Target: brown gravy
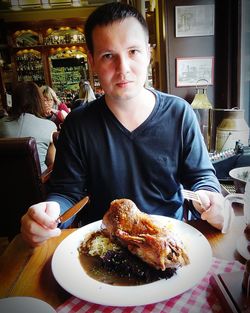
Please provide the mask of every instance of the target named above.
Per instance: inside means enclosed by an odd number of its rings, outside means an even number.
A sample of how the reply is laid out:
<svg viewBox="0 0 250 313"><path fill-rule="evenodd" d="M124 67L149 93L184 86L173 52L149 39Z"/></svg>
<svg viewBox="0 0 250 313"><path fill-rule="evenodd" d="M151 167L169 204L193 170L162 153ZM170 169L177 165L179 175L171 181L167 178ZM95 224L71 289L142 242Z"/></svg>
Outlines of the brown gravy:
<svg viewBox="0 0 250 313"><path fill-rule="evenodd" d="M111 272L105 269L101 266L101 262L99 258L97 257L89 256L82 254L79 255L80 262L85 272L92 278L103 283L119 286L134 286L144 284L141 281L134 278L126 277L121 277L117 274L113 272Z"/></svg>

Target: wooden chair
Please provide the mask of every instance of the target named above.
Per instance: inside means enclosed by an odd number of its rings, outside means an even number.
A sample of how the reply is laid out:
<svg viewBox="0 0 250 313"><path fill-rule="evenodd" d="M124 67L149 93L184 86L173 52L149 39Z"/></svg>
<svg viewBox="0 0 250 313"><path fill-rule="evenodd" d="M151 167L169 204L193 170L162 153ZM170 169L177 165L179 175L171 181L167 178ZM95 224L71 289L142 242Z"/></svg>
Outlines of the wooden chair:
<svg viewBox="0 0 250 313"><path fill-rule="evenodd" d="M22 216L27 210L30 205L44 200L46 195L46 183L52 170L51 168L47 169L43 174L41 170L35 137L26 137L24 138L0 138L0 161L1 185L0 189L1 201L0 235L1 236L7 237L11 240L20 230L20 220Z"/></svg>

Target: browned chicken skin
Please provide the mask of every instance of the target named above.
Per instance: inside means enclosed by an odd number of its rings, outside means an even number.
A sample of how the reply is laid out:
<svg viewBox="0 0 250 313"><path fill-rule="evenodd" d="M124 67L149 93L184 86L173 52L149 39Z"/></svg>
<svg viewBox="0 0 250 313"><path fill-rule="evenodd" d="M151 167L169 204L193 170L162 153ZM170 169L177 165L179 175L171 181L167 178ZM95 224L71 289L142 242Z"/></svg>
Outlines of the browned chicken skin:
<svg viewBox="0 0 250 313"><path fill-rule="evenodd" d="M181 240L176 238L176 237L168 228L158 226L155 221L153 221L149 215L140 211L136 206L134 202L128 199L118 199L113 201L112 201L109 209L103 217L103 222L110 236L114 238L129 249L130 252L138 256L144 261L157 269L165 270L167 268L178 267L189 264L189 258Z"/></svg>

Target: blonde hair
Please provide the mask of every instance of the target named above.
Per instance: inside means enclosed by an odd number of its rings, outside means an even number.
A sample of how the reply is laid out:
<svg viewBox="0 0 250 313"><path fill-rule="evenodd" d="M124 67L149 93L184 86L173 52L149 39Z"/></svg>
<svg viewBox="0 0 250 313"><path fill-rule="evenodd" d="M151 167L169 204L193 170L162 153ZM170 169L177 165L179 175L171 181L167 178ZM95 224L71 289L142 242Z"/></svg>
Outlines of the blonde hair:
<svg viewBox="0 0 250 313"><path fill-rule="evenodd" d="M80 81L79 86L79 99L83 99L85 103L86 102L90 102L96 99L94 92L89 83L90 82L84 81L86 82Z"/></svg>
<svg viewBox="0 0 250 313"><path fill-rule="evenodd" d="M59 105L61 102L60 100L53 89L50 87L46 85L44 85L40 87L41 93L42 91L43 96L47 97L49 99L53 99L55 105Z"/></svg>

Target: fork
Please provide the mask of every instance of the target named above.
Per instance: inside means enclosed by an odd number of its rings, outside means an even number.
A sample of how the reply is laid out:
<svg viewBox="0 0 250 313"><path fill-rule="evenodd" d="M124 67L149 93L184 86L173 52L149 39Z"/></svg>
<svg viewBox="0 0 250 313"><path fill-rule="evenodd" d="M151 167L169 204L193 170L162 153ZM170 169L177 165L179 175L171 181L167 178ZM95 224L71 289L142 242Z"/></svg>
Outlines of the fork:
<svg viewBox="0 0 250 313"><path fill-rule="evenodd" d="M199 196L196 192L184 189L181 189L181 192L184 198L185 199L194 201L198 203L199 203L200 206L204 208L202 204L201 200Z"/></svg>

